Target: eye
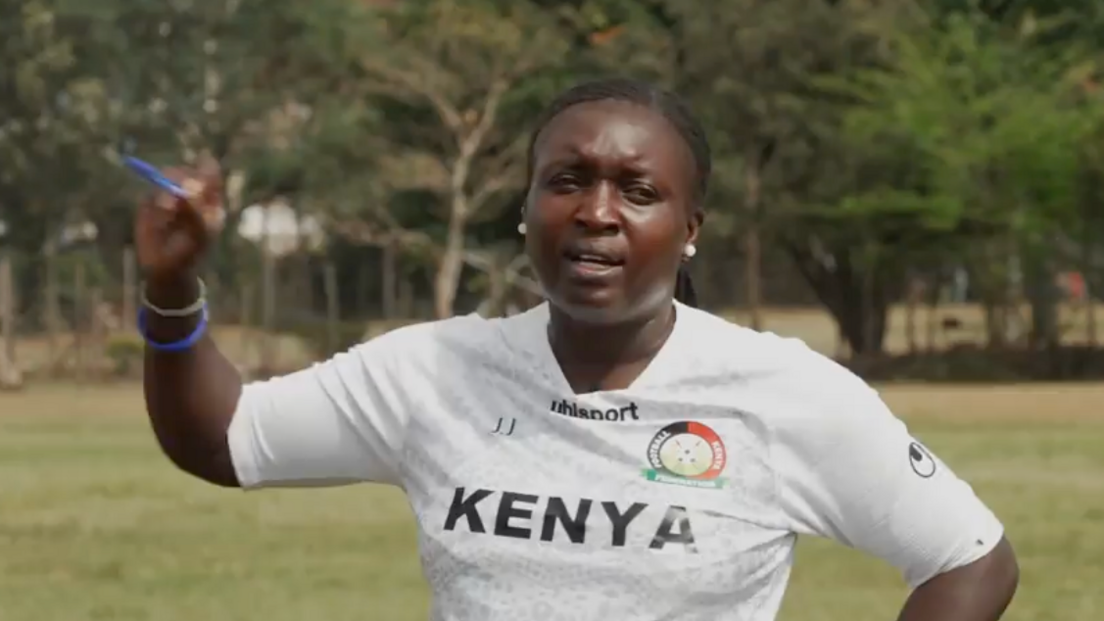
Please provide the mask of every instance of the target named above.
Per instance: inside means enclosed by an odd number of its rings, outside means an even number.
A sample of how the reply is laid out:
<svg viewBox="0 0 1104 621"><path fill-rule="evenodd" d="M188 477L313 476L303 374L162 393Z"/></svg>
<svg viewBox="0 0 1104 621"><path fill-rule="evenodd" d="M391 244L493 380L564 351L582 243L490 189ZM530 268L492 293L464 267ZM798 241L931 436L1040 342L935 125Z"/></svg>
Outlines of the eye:
<svg viewBox="0 0 1104 621"><path fill-rule="evenodd" d="M551 176L546 183L548 187L556 191L569 191L577 189L583 185L583 181L577 173L567 172L561 172Z"/></svg>
<svg viewBox="0 0 1104 621"><path fill-rule="evenodd" d="M657 190L651 186L644 184L632 184L625 188L623 192L626 198L634 203L644 205L654 203L660 201L660 196Z"/></svg>

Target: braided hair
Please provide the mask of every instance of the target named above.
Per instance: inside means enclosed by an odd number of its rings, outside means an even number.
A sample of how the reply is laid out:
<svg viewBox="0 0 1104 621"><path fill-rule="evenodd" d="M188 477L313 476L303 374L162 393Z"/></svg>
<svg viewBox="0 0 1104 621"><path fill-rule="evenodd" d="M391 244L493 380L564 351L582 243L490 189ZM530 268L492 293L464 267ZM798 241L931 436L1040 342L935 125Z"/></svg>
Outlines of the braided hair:
<svg viewBox="0 0 1104 621"><path fill-rule="evenodd" d="M697 176L693 199L699 205L706 195L712 168L711 150L703 128L684 101L673 93L643 81L621 78L610 78L582 83L563 92L545 109L531 135L527 151L528 165L528 180L531 184L534 164L534 147L545 127L560 114L578 104L603 101L620 101L644 106L661 114L674 128L690 149L694 162ZM692 307L697 307L697 297L689 273L685 266L680 266L675 289L675 300Z"/></svg>

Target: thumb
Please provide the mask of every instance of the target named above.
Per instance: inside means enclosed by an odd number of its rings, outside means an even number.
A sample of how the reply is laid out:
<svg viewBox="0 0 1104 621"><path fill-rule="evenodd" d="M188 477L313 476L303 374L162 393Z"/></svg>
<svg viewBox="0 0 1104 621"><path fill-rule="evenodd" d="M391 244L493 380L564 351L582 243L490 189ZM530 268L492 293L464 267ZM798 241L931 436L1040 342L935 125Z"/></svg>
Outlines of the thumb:
<svg viewBox="0 0 1104 621"><path fill-rule="evenodd" d="M211 239L221 227L220 204L217 198L211 200L212 191L195 176L182 176L177 182L189 193L187 198L174 198L172 206L172 224L164 241L163 254L171 264L192 266L198 261L209 245Z"/></svg>
<svg viewBox="0 0 1104 621"><path fill-rule="evenodd" d="M221 227L225 219L224 198L224 182L220 167L216 159L208 155L201 158L195 172L185 183L184 187L189 193L189 203L198 210L209 233L216 233Z"/></svg>

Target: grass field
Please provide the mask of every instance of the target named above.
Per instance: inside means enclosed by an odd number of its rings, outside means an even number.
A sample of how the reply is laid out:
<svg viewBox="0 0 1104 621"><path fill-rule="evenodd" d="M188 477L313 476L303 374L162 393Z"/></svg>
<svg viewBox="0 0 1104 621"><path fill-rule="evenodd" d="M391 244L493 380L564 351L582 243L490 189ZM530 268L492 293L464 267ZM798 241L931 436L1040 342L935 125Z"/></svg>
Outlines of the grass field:
<svg viewBox="0 0 1104 621"><path fill-rule="evenodd" d="M142 415L140 396L134 387L81 388L34 385L20 395L0 395L0 621L185 621L422 620L427 616L427 593L420 576L409 512L401 495L373 487L246 494L206 487L173 470L157 451ZM1104 618L1104 452L1104 385L1011 387L895 387L884 390L888 401L911 423L915 432L966 477L1004 520L1020 556L1023 575L1019 596L1006 618L1015 621L1078 621ZM800 544L796 571L781 618L785 621L852 621L893 619L905 592L895 573L879 563L830 543L808 539Z"/></svg>
<svg viewBox="0 0 1104 621"><path fill-rule="evenodd" d="M914 319L914 336L919 346L925 348L943 349L955 344L970 343L980 345L987 341L984 310L976 304L943 304L933 311L925 307L917 309ZM839 337L835 321L823 308L796 308L768 307L763 309L763 329L785 336L800 338L812 348L827 355L836 355ZM212 329L224 354L244 368L256 368L261 362L260 331L231 325L220 324ZM274 368L293 369L309 364L313 355L301 338L289 333L282 333L274 341L276 345L271 357L263 361ZM1088 307L1084 305L1060 305L1058 315L1062 342L1068 345L1085 344L1091 331L1087 327ZM906 308L898 304L890 309L884 344L886 353L901 354L909 352L909 334ZM24 371L33 372L51 360L49 344L43 336L17 338L16 359ZM747 324L750 318L739 309L715 310L719 315L739 323ZM366 323L366 332L373 334L407 323L401 321ZM939 327L931 334L932 342L927 341L929 324L940 325L944 319L953 319L959 321L959 327L949 331ZM1097 303L1094 310L1104 334L1104 303ZM59 349L64 349L73 342L72 335L61 335ZM122 335L132 340L137 338L128 326ZM1030 315L1025 307L1021 312L1021 322Z"/></svg>

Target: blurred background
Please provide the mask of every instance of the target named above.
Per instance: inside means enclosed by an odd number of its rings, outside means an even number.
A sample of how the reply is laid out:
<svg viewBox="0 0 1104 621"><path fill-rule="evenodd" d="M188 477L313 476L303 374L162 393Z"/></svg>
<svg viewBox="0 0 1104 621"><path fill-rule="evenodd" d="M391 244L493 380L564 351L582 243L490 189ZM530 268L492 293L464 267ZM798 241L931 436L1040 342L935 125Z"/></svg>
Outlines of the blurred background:
<svg viewBox="0 0 1104 621"><path fill-rule="evenodd" d="M561 90L584 79L621 74L654 81L685 95L706 125L716 158L706 226L692 269L703 306L738 323L799 338L875 382L893 408L1005 518L1025 571L1020 595L1007 620L1104 619L1104 353L1100 347L1104 254L1104 4L1087 0L527 0L0 0L0 401L0 620L176 619L425 619L428 603L414 548L414 526L401 495L376 488L247 494L210 489L179 474L159 454L144 419L139 385L142 344L133 327L139 285L130 232L136 201L148 188L120 167L120 153L171 167L214 156L226 172L227 227L207 265L218 343L249 378L287 372L403 324L473 312L491 316L519 312L540 300L516 230L525 190L525 149L537 113ZM813 541L803 544L782 621L892 619L906 592L890 568L837 546Z"/></svg>

